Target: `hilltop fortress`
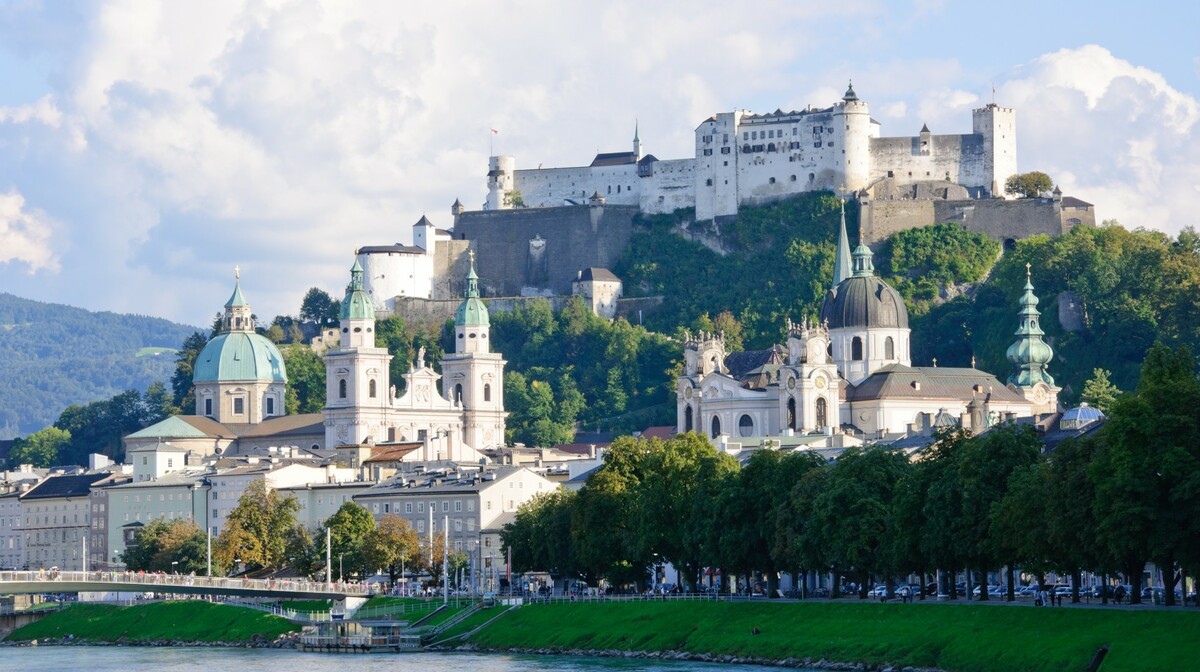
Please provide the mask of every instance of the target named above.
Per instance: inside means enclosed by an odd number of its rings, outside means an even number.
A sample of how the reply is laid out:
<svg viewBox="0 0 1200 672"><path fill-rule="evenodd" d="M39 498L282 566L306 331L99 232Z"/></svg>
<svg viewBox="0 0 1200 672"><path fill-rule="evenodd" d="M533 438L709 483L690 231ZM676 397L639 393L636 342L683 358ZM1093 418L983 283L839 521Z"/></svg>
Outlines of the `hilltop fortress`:
<svg viewBox="0 0 1200 672"><path fill-rule="evenodd" d="M1096 224L1092 204L1055 191L1051 196L1005 200L1002 195L1005 181L1017 172L1016 111L991 103L972 111L971 134L934 135L926 125L914 136L886 138L851 84L840 101L828 107L757 114L742 110L715 114L696 126L694 157L667 160L645 153L636 123L631 150L597 154L588 166L518 170L515 157L503 155L489 157L486 200L481 210L469 211L457 199L452 207L453 230L438 229L424 217L414 228L414 245L361 247L357 256L366 273L366 287L378 309L438 318L450 311L468 246L480 251L480 290L487 297L566 296L577 290L584 270L613 268L634 233L636 217L693 208L695 221L721 221L737 215L740 207L759 205L814 191L831 191L857 200L861 240L872 245L901 230L952 221L1011 245L1015 240L1037 234L1060 235L1074 226ZM624 313L620 299L612 307Z"/></svg>
<svg viewBox="0 0 1200 672"><path fill-rule="evenodd" d="M897 186L929 183L968 198L986 198L1001 195L1006 178L1017 173L1016 111L990 104L972 112L972 133L961 135L933 135L926 126L914 137L881 137L881 124L870 116L868 106L850 86L841 100L831 107L761 114L739 111L716 113L695 128L695 154L693 158L663 160L644 152L636 128L631 151L597 154L590 165L581 167L517 170L512 156L492 156L489 161L487 210L585 205L596 195L608 204L636 206L644 213L664 213L694 206L697 220L736 215L741 205L762 203L814 190L860 193L881 185L892 195Z"/></svg>

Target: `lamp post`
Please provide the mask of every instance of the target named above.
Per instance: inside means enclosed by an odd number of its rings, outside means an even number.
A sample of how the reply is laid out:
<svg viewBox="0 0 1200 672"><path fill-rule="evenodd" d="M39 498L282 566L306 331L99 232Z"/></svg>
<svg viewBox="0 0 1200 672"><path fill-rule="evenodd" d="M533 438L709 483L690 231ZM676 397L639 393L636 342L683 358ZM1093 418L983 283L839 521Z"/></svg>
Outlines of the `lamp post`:
<svg viewBox="0 0 1200 672"><path fill-rule="evenodd" d="M343 569L343 561L344 553L339 553L339 581L344 581L345 579Z"/></svg>
<svg viewBox="0 0 1200 672"><path fill-rule="evenodd" d="M180 563L177 561L173 561L171 562L172 568L172 572L175 576L176 575L178 574L177 569L177 565Z"/></svg>

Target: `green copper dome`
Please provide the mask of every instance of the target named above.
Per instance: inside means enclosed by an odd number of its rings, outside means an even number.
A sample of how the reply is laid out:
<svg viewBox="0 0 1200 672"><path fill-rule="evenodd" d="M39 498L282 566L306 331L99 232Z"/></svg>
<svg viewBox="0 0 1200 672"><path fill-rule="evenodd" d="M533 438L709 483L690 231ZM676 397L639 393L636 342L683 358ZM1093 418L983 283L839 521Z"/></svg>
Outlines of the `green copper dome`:
<svg viewBox="0 0 1200 672"><path fill-rule="evenodd" d="M372 301L363 289L363 270L357 259L357 257L351 270L352 274L351 283L347 288L345 297L341 305L340 320L359 319L374 319L375 315Z"/></svg>
<svg viewBox="0 0 1200 672"><path fill-rule="evenodd" d="M1008 348L1007 359L1014 365L1015 371L1008 379L1008 383L1021 387L1029 387L1041 382L1054 386L1054 379L1046 370L1046 365L1053 359L1053 350L1043 339L1044 334L1039 325L1040 312L1036 308L1039 301L1033 291L1031 280L1030 265L1026 263L1027 273L1027 282L1020 302L1021 308L1019 312L1021 323L1015 334L1019 339Z"/></svg>
<svg viewBox="0 0 1200 672"><path fill-rule="evenodd" d="M469 252L470 260L470 270L467 276L467 287L464 300L459 306L455 315L455 326L488 326L490 322L488 310L485 303L481 300L478 285L478 277L475 272L474 261L474 250Z"/></svg>
<svg viewBox="0 0 1200 672"><path fill-rule="evenodd" d="M220 334L208 342L196 360L194 368L193 383L229 381L254 381L276 383L286 383L287 379L283 358L277 347L263 336L253 332L235 331Z"/></svg>

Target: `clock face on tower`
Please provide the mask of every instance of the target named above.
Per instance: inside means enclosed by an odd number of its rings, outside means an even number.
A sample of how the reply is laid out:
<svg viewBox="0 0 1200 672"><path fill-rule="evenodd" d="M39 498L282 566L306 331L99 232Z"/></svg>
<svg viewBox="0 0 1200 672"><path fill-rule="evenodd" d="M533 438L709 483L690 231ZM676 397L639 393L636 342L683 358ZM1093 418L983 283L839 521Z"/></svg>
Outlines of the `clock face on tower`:
<svg viewBox="0 0 1200 672"><path fill-rule="evenodd" d="M1034 399L1038 402L1044 402L1047 398L1047 393L1044 387L1037 387L1034 393Z"/></svg>
<svg viewBox="0 0 1200 672"><path fill-rule="evenodd" d="M824 389L826 386L826 378L818 376L814 382L815 386L819 389Z"/></svg>

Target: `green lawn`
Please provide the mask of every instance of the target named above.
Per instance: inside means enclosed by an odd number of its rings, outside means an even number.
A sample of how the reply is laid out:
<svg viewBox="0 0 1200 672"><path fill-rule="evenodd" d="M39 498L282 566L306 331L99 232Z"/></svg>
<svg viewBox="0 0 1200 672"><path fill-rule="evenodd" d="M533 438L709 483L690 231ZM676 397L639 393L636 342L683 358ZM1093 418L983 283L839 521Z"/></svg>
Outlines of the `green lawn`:
<svg viewBox="0 0 1200 672"><path fill-rule="evenodd" d="M420 627L435 627L448 620L463 610L472 607L474 602L465 600L460 602L450 602L445 609L434 614L427 620L420 623Z"/></svg>
<svg viewBox="0 0 1200 672"><path fill-rule="evenodd" d="M214 642L245 642L257 635L271 641L284 633L298 631L301 627L276 616L249 609L197 601L159 602L129 607L118 607L110 605L76 604L14 631L7 637L7 641L25 641L35 639L59 639L69 634L78 639L96 642L114 642L122 638L128 641L172 640Z"/></svg>
<svg viewBox="0 0 1200 672"><path fill-rule="evenodd" d="M156 356L166 354L173 354L179 352L175 349L166 347L143 347L138 349L135 356L138 357Z"/></svg>
<svg viewBox="0 0 1200 672"><path fill-rule="evenodd" d="M1100 672L1184 670L1195 669L1196 643L1200 641L1200 610L1163 612L1101 609L1040 609L1028 607L930 604L630 602L626 603L529 605L512 612L470 639L484 647L689 651L780 659L813 657L837 661L928 666L964 672L1084 670L1099 646L1111 646Z"/></svg>
<svg viewBox="0 0 1200 672"><path fill-rule="evenodd" d="M440 634L434 639L443 640L465 634L503 613L510 607L498 606L486 608L482 608Z"/></svg>

